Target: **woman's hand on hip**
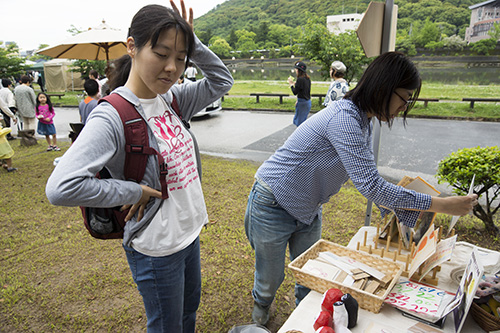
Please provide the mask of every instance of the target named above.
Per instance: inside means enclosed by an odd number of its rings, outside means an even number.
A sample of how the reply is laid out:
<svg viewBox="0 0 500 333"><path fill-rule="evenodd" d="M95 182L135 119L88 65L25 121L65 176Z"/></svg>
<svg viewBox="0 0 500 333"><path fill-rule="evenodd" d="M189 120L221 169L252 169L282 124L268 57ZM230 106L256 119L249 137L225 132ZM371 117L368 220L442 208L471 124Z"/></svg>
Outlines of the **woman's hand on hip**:
<svg viewBox="0 0 500 333"><path fill-rule="evenodd" d="M138 211L137 221L140 221L144 215L145 209L151 197L161 198L162 194L160 191L153 189L145 185L140 185L142 189L142 195L139 201L133 205L125 205L121 207L121 210L125 210L129 208L130 209L125 219L126 222L130 220L135 214Z"/></svg>

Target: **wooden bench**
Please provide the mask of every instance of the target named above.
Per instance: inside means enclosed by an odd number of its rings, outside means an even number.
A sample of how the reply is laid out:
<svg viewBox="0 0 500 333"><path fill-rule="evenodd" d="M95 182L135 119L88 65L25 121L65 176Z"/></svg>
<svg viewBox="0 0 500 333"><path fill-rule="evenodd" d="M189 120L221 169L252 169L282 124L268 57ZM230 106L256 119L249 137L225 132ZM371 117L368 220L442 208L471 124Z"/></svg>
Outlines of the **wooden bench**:
<svg viewBox="0 0 500 333"><path fill-rule="evenodd" d="M65 94L66 93L48 93L46 94L50 97L55 97L55 96L59 97L60 100Z"/></svg>
<svg viewBox="0 0 500 333"><path fill-rule="evenodd" d="M322 104L322 100L325 96L325 94L311 94L311 98L316 97L320 98L319 99L319 104L317 104L321 106Z"/></svg>
<svg viewBox="0 0 500 333"><path fill-rule="evenodd" d="M439 99L433 98L417 98L417 101L421 101L422 102L423 100L424 104L424 107L427 107L428 106L428 102L439 102Z"/></svg>
<svg viewBox="0 0 500 333"><path fill-rule="evenodd" d="M470 107L471 109L474 108L474 103L477 102L500 102L500 99L498 98L463 98L462 101L466 101L470 102Z"/></svg>
<svg viewBox="0 0 500 333"><path fill-rule="evenodd" d="M259 103L260 101L260 96L271 97L279 97L280 104L283 104L283 97L287 97L290 95L288 94L267 93L251 93L250 96L255 96L256 98L256 103Z"/></svg>

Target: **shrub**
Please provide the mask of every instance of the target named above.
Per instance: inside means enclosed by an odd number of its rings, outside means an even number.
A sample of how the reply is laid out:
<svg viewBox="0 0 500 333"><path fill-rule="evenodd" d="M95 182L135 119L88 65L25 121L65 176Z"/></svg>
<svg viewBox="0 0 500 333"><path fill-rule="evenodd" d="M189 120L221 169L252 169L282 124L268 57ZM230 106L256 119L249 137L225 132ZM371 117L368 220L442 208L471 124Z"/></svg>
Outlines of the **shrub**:
<svg viewBox="0 0 500 333"><path fill-rule="evenodd" d="M437 175L439 183L448 182L454 189L454 193L465 196L468 192L470 183L475 174L475 179L473 191L480 199L484 194L485 206L478 205L473 209L473 214L484 222L486 231L499 234L500 232L497 226L495 226L493 217L500 207L498 200L500 193L500 149L496 146L491 147L487 147L465 148L451 154L447 157L440 161L438 168Z"/></svg>

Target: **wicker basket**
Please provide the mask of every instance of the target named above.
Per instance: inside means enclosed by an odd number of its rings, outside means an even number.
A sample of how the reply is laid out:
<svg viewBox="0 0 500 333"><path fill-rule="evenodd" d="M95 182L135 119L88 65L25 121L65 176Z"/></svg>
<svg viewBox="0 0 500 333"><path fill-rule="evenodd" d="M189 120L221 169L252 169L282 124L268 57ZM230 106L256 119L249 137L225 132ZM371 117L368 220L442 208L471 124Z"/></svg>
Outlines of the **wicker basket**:
<svg viewBox="0 0 500 333"><path fill-rule="evenodd" d="M477 323L481 328L487 332L493 331L500 330L500 318L494 316L483 309L479 305L474 302L473 301L470 310L472 316Z"/></svg>
<svg viewBox="0 0 500 333"><path fill-rule="evenodd" d="M290 263L288 266L292 271L297 283L316 291L322 293L331 288L338 288L344 293L349 293L356 299L360 307L371 312L376 313L380 312L385 299L394 286L398 281L403 269L399 264L388 260L359 251L352 250L328 241L320 240ZM388 283L386 287L377 289L376 294L372 294L365 291L347 286L335 281L331 281L320 277L309 274L301 269L309 259L318 258L319 252L329 251L339 256L347 256L355 260L375 268L380 271L391 277L390 283Z"/></svg>

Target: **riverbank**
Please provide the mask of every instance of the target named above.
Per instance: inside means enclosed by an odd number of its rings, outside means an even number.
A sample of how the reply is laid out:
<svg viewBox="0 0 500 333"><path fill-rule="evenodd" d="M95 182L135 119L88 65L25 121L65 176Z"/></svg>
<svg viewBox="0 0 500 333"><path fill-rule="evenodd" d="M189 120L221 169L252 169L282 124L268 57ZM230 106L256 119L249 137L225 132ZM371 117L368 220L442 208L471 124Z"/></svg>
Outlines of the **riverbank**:
<svg viewBox="0 0 500 333"><path fill-rule="evenodd" d="M476 98L498 98L500 94L500 85L481 85L429 83L425 82L422 87L420 98L438 99L440 102L429 102L427 106L422 102L417 102L413 110L409 113L409 117L443 118L457 120L500 121L500 111L496 102L476 102L473 109L470 108L470 102L461 101L463 97ZM224 98L222 104L223 109L230 110L267 111L294 112L296 99L286 82L267 80L258 81L250 80L236 80L232 88ZM61 98L55 97L51 99L55 106L74 107L78 106L79 101L83 99L81 92L66 92ZM322 96L326 94L330 82L313 81L311 93ZM260 97L258 104L255 96L249 95L255 93L289 94L283 98L281 104L279 97ZM311 112L317 112L323 108L318 97L313 97Z"/></svg>

